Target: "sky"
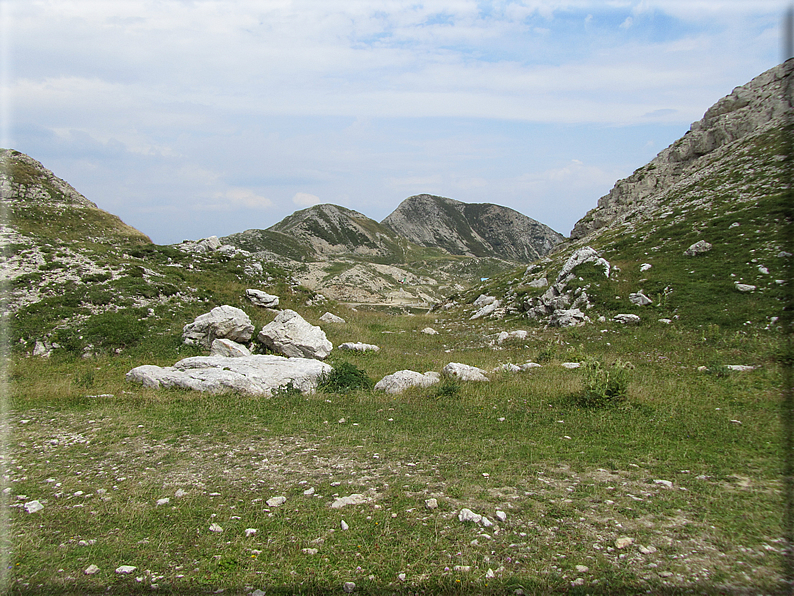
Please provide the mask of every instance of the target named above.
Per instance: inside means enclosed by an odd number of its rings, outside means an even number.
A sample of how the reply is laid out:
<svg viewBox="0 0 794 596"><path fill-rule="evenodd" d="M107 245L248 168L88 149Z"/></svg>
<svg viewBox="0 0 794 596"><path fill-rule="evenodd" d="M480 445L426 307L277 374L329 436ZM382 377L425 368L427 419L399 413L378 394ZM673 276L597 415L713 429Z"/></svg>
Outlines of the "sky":
<svg viewBox="0 0 794 596"><path fill-rule="evenodd" d="M322 202L343 205L380 222L408 196L427 192L471 203L497 203L514 209L566 235L612 186L684 134L719 99L781 61L781 19L790 2L775 0L0 0L0 146L28 153L99 206L163 244L271 226L293 212Z"/></svg>

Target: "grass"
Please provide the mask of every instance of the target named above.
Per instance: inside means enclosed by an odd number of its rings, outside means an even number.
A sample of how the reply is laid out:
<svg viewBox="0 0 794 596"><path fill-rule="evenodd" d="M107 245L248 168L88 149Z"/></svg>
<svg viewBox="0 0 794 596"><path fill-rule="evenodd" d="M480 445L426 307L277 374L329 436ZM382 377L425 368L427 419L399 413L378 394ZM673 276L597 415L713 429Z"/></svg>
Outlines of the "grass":
<svg viewBox="0 0 794 596"><path fill-rule="evenodd" d="M536 328L523 344L512 342L495 351L486 340L510 323L463 323L451 316L401 317L350 311L346 326L326 326L334 344L353 338L382 346L379 354L344 355L346 360L375 380L397 369L438 370L447 362L458 361L490 369L501 363L533 360L552 344L559 348L540 369L518 374L491 374L491 383L459 383L456 391L442 392L432 387L389 397L366 389L262 400L238 394L199 395L183 391L153 391L125 383L123 373L146 359L145 351L85 360L65 355L48 360L17 358L12 369L12 423L16 446L8 468L12 525L10 593L59 593L150 592L152 584L177 593L219 590L317 594L340 591L344 581L355 581L358 593L511 593L520 587L527 593L568 592L596 593L674 592L687 586L702 592L738 592L746 586L772 592L777 586L780 521L777 368L773 359L774 337L712 331L708 338L682 328L604 326L553 333ZM582 374L558 366L572 351L609 361L631 352L633 367L626 404L611 408L582 408L574 398L584 390ZM763 364L758 371L723 376L698 373L695 367L715 362ZM488 529L456 520L463 506L488 516L497 526ZM328 508L335 496L363 493L368 502L338 510ZM38 498L46 508L32 515L16 505ZM167 364L182 356L170 346L154 361ZM288 499L282 507L268 507L264 501L279 494ZM139 568L129 577L113 573L123 563ZM633 546L617 550L615 540L624 535L634 539ZM427 325L440 330L436 337L418 333ZM101 569L91 577L82 572L92 563ZM433 496L439 509L428 510L423 502ZM495 520L497 509L508 513L504 523ZM209 532L210 523L219 523L223 533ZM672 481L672 490L653 481Z"/></svg>

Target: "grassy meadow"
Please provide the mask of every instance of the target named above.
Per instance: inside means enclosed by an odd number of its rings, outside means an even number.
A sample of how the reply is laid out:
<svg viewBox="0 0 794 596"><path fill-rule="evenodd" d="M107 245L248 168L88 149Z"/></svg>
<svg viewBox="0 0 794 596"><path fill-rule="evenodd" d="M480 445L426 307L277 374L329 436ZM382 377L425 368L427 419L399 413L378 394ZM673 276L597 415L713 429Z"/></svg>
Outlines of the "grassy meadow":
<svg viewBox="0 0 794 596"><path fill-rule="evenodd" d="M151 390L125 382L124 373L141 363L168 365L199 350L180 345L181 321L119 354L107 353L88 359L63 351L45 359L14 355L9 374L9 411L5 423L12 451L4 470L9 520L6 589L10 594L135 594L140 593L341 594L349 581L357 594L768 594L780 590L782 536L779 334L773 329L696 328L647 320L635 327L606 322L565 330L546 329L524 320L469 321L458 313L399 316L332 305L304 307L296 294L292 306L314 325L327 309L347 319L346 325L322 325L332 342L361 341L381 346L379 354L332 352L330 364L353 363L375 381L397 370L438 371L448 362L461 362L489 370L506 363L539 362L542 367L519 373L492 372L488 383L449 383L392 396L368 390L259 398L236 394L205 395L181 390ZM584 372L560 365L589 359L630 362L626 400L609 407L583 407ZM493 343L498 332L527 328L528 339ZM491 526L458 521L463 507L487 517ZM330 508L336 497L362 494L364 503ZM258 329L274 315L248 307ZM726 364L754 365L751 372L728 372ZM23 505L35 499L44 509L28 514ZM114 572L122 564L136 567L129 575ZM266 504L274 496L287 497L280 507ZM430 325L439 335L419 332Z"/></svg>

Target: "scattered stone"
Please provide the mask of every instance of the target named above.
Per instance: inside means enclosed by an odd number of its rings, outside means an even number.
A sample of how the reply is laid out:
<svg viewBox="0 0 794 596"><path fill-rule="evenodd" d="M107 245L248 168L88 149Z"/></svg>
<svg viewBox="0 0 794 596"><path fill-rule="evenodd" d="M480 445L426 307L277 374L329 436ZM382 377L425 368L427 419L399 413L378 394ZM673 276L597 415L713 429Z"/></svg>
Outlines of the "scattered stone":
<svg viewBox="0 0 794 596"><path fill-rule="evenodd" d="M504 341L512 339L525 340L528 336L528 332L525 330L516 330L509 332L501 332L497 338L497 343L501 345Z"/></svg>
<svg viewBox="0 0 794 596"><path fill-rule="evenodd" d="M758 367L746 365L726 365L725 368L735 372L748 372L756 369Z"/></svg>
<svg viewBox="0 0 794 596"><path fill-rule="evenodd" d="M286 497L282 496L276 496L266 500L266 504L270 507L274 508L278 507L282 505L287 501Z"/></svg>
<svg viewBox="0 0 794 596"><path fill-rule="evenodd" d="M659 319L658 322L668 325L672 323L672 320L667 318L661 318L663 319Z"/></svg>
<svg viewBox="0 0 794 596"><path fill-rule="evenodd" d="M645 306L649 305L653 303L651 299L647 297L642 291L634 293L629 294L629 301L633 304L640 306Z"/></svg>
<svg viewBox="0 0 794 596"><path fill-rule="evenodd" d="M338 349L342 350L351 351L366 352L368 351L379 352L380 350L379 346L360 342L347 342L339 345Z"/></svg>
<svg viewBox="0 0 794 596"><path fill-rule="evenodd" d="M398 394L409 388L414 386L427 387L437 383L441 380L439 373L433 372L420 373L409 370L401 370L385 377L375 384L374 389L391 394Z"/></svg>
<svg viewBox="0 0 794 596"><path fill-rule="evenodd" d="M581 363L577 362L564 362L560 364L562 365L561 366L567 369L576 369L580 367L581 367Z"/></svg>
<svg viewBox="0 0 794 596"><path fill-rule="evenodd" d="M349 530L349 526L346 522L345 520L341 520L340 526L342 531L346 531Z"/></svg>
<svg viewBox="0 0 794 596"><path fill-rule="evenodd" d="M638 551L642 554L652 554L657 552L657 551L656 547L652 546L644 546L640 545Z"/></svg>
<svg viewBox="0 0 794 596"><path fill-rule="evenodd" d="M345 324L346 320L340 317L329 312L325 312L320 318L320 321L327 323Z"/></svg>
<svg viewBox="0 0 794 596"><path fill-rule="evenodd" d="M426 500L425 501L425 505L427 509L431 510L435 510L438 506L438 502L436 498L430 498Z"/></svg>
<svg viewBox="0 0 794 596"><path fill-rule="evenodd" d="M236 342L244 343L250 340L253 334L254 328L248 315L239 308L224 305L212 309L209 313L198 316L193 322L184 326L183 331L183 343L190 345L199 345L209 348L215 339L230 339Z"/></svg>
<svg viewBox="0 0 794 596"><path fill-rule="evenodd" d="M654 482L654 483L662 486L667 489L671 489L673 488L673 484L672 482L667 480L656 479L652 481Z"/></svg>
<svg viewBox="0 0 794 596"><path fill-rule="evenodd" d="M345 506L350 505L357 505L366 503L366 498L361 494L354 493L348 496L336 498L334 502L329 506L333 509L339 509Z"/></svg>
<svg viewBox="0 0 794 596"><path fill-rule="evenodd" d="M490 381L485 375L485 371L476 367L471 366L459 363L449 363L442 369L442 373L448 376L456 378L463 381Z"/></svg>
<svg viewBox="0 0 794 596"><path fill-rule="evenodd" d="M157 506L159 506L167 504L171 501L170 500L167 496L166 498L162 498L157 500L156 503Z"/></svg>
<svg viewBox="0 0 794 596"><path fill-rule="evenodd" d="M542 288L548 286L548 280L545 276L534 280L526 284L528 287L537 289Z"/></svg>
<svg viewBox="0 0 794 596"><path fill-rule="evenodd" d="M634 543L634 539L630 537L620 537L615 540L615 547L618 549L622 549L627 547Z"/></svg>
<svg viewBox="0 0 794 596"><path fill-rule="evenodd" d="M499 521L503 523L506 521L507 517L506 513L504 511L498 510L497 510L495 514L495 516Z"/></svg>
<svg viewBox="0 0 794 596"><path fill-rule="evenodd" d="M303 548L302 551L304 554L311 555L315 555L318 553L318 549L314 548Z"/></svg>
<svg viewBox="0 0 794 596"><path fill-rule="evenodd" d="M490 315L500 307L501 303L500 301L494 299L494 301L488 303L483 306L473 314L470 318L470 320L474 320ZM476 307L476 301L475 304Z"/></svg>
<svg viewBox="0 0 794 596"><path fill-rule="evenodd" d="M310 324L294 311L287 309L278 314L272 322L264 326L257 336L259 340L272 350L289 357L315 358L321 360L326 358L334 347L321 328Z"/></svg>
<svg viewBox="0 0 794 596"><path fill-rule="evenodd" d="M248 528L246 529L245 530L245 536L247 537L251 537L256 535L257 533L257 529L253 528Z"/></svg>
<svg viewBox="0 0 794 596"><path fill-rule="evenodd" d="M137 569L135 566L125 565L121 565L115 569L115 573L118 574L128 574L132 573Z"/></svg>
<svg viewBox="0 0 794 596"><path fill-rule="evenodd" d="M266 596L266 592L262 590L258 589L256 590L254 590L251 594L251 596Z"/></svg>
<svg viewBox="0 0 794 596"><path fill-rule="evenodd" d="M704 240L700 240L689 247L683 254L686 256L693 256L707 252L712 249L712 245Z"/></svg>
<svg viewBox="0 0 794 596"><path fill-rule="evenodd" d="M457 565L453 567L454 572L459 572L466 573L471 571L471 566L467 565Z"/></svg>
<svg viewBox="0 0 794 596"><path fill-rule="evenodd" d="M31 514L39 511L44 508L42 504L37 500L33 500L24 504L24 507L27 513Z"/></svg>
<svg viewBox="0 0 794 596"><path fill-rule="evenodd" d="M180 488L176 490L175 495L176 498L181 498L187 495L187 492Z"/></svg>
<svg viewBox="0 0 794 596"><path fill-rule="evenodd" d="M605 259L601 258L596 250L589 246L586 246L579 249L570 256L557 276L557 282L559 282L568 276L575 267L584 263L593 262L596 266L600 266L604 268L605 277L609 277L611 264Z"/></svg>
<svg viewBox="0 0 794 596"><path fill-rule="evenodd" d="M309 488L303 491L303 494L306 496L310 496L314 495L315 491L316 490L312 487Z"/></svg>
<svg viewBox="0 0 794 596"><path fill-rule="evenodd" d="M84 570L84 574L87 575L93 575L99 572L101 570L95 564L91 564Z"/></svg>
<svg viewBox="0 0 794 596"><path fill-rule="evenodd" d="M754 285L746 284L735 282L735 287L739 292L743 292L743 293L755 291L758 288Z"/></svg>
<svg viewBox="0 0 794 596"><path fill-rule="evenodd" d="M581 573L585 573L589 572L589 567L582 565L576 565L575 568L577 572Z"/></svg>
<svg viewBox="0 0 794 596"><path fill-rule="evenodd" d="M481 522L482 526L485 527L492 527L494 524L487 517L483 516L482 515Z"/></svg>
<svg viewBox="0 0 794 596"><path fill-rule="evenodd" d="M222 533L223 529L220 525L216 523L212 523L209 528L209 531L217 533Z"/></svg>
<svg viewBox="0 0 794 596"><path fill-rule="evenodd" d="M459 511L458 517L459 521L464 522L472 522L478 524L483 520L483 516L475 513L468 508L464 508Z"/></svg>
<svg viewBox="0 0 794 596"><path fill-rule="evenodd" d="M573 308L571 309L555 309L549 319L549 325L559 327L568 327L581 326L591 321L589 317L584 314L579 308Z"/></svg>
<svg viewBox="0 0 794 596"><path fill-rule="evenodd" d="M218 356L230 358L243 357L252 355L250 351L243 345L228 339L222 338L224 339L215 339L212 343L210 350L210 356Z"/></svg>
<svg viewBox="0 0 794 596"><path fill-rule="evenodd" d="M269 308L276 308L279 303L279 297L272 295L260 290L252 289L246 289L245 293L247 297L254 305Z"/></svg>
<svg viewBox="0 0 794 596"><path fill-rule="evenodd" d="M658 575L663 578L668 578L672 576L673 574L672 572L668 571L660 571L662 572L658 572Z"/></svg>
<svg viewBox="0 0 794 596"><path fill-rule="evenodd" d="M346 593L351 593L355 590L356 586L357 585L353 582L345 582L343 585L343 591Z"/></svg>
<svg viewBox="0 0 794 596"><path fill-rule="evenodd" d="M514 373L519 372L522 370L519 366L509 363L508 363L497 366L491 372L495 373L504 372Z"/></svg>
<svg viewBox="0 0 794 596"><path fill-rule="evenodd" d="M406 577L407 577L405 573L399 573L397 576L398 579L403 582L406 581Z"/></svg>
<svg viewBox="0 0 794 596"><path fill-rule="evenodd" d="M530 370L534 368L539 368L543 366L539 364L532 362L527 362L527 363L520 365L521 370L523 371Z"/></svg>
<svg viewBox="0 0 794 596"><path fill-rule="evenodd" d="M430 327L427 327L423 329L422 328L421 333L430 335L434 335L438 334L438 331Z"/></svg>
<svg viewBox="0 0 794 596"><path fill-rule="evenodd" d="M630 314L618 314L613 317L614 321L624 324L638 324L641 320L638 315Z"/></svg>
<svg viewBox="0 0 794 596"><path fill-rule="evenodd" d="M486 570L485 578L488 579L493 579L495 576L495 572L490 568L488 568L487 572Z"/></svg>
<svg viewBox="0 0 794 596"><path fill-rule="evenodd" d="M652 268L652 265L647 263L643 263L640 267L640 272L644 272Z"/></svg>

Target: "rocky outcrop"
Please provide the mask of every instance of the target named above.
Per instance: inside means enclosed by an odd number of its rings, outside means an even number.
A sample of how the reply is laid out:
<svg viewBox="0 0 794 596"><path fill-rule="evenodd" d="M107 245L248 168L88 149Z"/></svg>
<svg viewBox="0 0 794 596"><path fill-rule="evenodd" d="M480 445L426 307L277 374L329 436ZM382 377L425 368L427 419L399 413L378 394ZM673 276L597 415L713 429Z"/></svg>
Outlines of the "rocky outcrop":
<svg viewBox="0 0 794 596"><path fill-rule="evenodd" d="M571 233L571 239L579 239L621 223L633 216L658 217L672 203L685 187L710 174L720 161L731 156L737 142L780 128L788 107L784 100L783 87L794 71L794 60L790 60L763 73L745 85L736 88L708 110L700 121L693 123L685 135L660 153L647 165L638 169L630 176L617 182L612 190L598 201L598 205L576 224ZM739 189L743 195L749 191L740 184Z"/></svg>
<svg viewBox="0 0 794 596"><path fill-rule="evenodd" d="M423 374L412 370L402 370L386 376L375 384L374 390L383 391L390 394L398 394L413 386L427 387L440 382L440 375L435 372L427 372Z"/></svg>
<svg viewBox="0 0 794 596"><path fill-rule="evenodd" d="M279 304L279 300L278 296L272 295L260 290L254 289L246 289L246 296L254 305L269 308L276 308Z"/></svg>
<svg viewBox="0 0 794 596"><path fill-rule="evenodd" d="M485 382L489 381L485 371L477 367L472 366L460 363L449 363L442 368L442 373L447 376L455 378L462 381L474 381Z"/></svg>
<svg viewBox="0 0 794 596"><path fill-rule="evenodd" d="M204 392L218 393L228 391L237 391L254 395L271 396L273 391L290 384L304 393L314 392L321 377L328 374L333 370L331 366L314 359L298 358L288 358L272 355L253 355L245 357L231 358L216 356L203 356L184 359L178 362L172 367L163 367L148 365L136 367L127 373L126 379L131 382L137 382L148 388L179 387Z"/></svg>
<svg viewBox="0 0 794 596"><path fill-rule="evenodd" d="M183 329L183 342L189 345L200 345L209 349L215 339L229 339L235 342L244 343L250 340L253 334L254 328L248 315L240 309L227 305L223 305L212 309L209 313L198 316L193 323L187 324Z"/></svg>
<svg viewBox="0 0 794 596"><path fill-rule="evenodd" d="M264 326L258 335L258 339L270 349L285 356L321 359L325 359L330 353L333 347L322 329L309 323L294 311L288 309L279 313L272 322Z"/></svg>
<svg viewBox="0 0 794 596"><path fill-rule="evenodd" d="M512 209L492 204L469 204L447 198L424 194L410 197L402 202L397 209L381 222L385 226L398 235L420 246L441 248L453 255L479 256L495 256L508 260L523 262L531 262L545 255L563 240L563 236L550 228Z"/></svg>

